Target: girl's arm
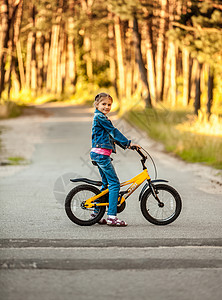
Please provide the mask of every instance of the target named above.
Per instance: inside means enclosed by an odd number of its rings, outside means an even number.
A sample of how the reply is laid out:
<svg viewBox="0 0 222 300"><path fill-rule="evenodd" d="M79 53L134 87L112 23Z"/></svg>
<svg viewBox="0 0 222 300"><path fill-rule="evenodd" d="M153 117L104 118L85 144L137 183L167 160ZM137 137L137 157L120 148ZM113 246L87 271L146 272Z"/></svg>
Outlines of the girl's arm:
<svg viewBox="0 0 222 300"><path fill-rule="evenodd" d="M125 148L129 148L131 144L131 140L128 140L118 129L114 127L112 123L105 115L99 114L98 115L98 121L101 126L105 129L116 142L125 149Z"/></svg>

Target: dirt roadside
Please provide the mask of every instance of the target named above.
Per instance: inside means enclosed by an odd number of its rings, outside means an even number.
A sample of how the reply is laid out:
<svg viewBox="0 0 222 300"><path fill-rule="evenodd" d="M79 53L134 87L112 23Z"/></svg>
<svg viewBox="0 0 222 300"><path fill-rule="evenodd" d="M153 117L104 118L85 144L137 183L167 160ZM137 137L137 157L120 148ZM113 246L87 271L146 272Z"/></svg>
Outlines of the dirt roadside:
<svg viewBox="0 0 222 300"><path fill-rule="evenodd" d="M31 158L33 153L35 149L35 145L42 142L43 133L41 129L41 123L44 122L45 118L47 118L51 115L45 110L32 106L24 109L22 115L16 118L6 119L0 120L0 178L10 176L19 171L27 167L31 162Z"/></svg>
<svg viewBox="0 0 222 300"><path fill-rule="evenodd" d="M0 178L2 178L10 176L24 168L27 168L31 161L32 155L35 149L36 144L42 143L44 135L44 132L41 125L48 118L52 115L52 110L67 104L50 103L46 105L42 105L38 107L32 107L25 109L22 115L18 118L10 119L0 120ZM177 164L179 168L184 168L196 174L199 179L199 181L202 190L213 193L222 193L222 171L218 170L199 164L193 164L187 163L169 154L164 152L162 145L153 141L146 137L147 145L143 146L149 148L150 150L158 154L161 159L173 164ZM16 159L23 158L18 163L13 165L11 160L9 158L16 160ZM131 131L129 124L123 123Z"/></svg>

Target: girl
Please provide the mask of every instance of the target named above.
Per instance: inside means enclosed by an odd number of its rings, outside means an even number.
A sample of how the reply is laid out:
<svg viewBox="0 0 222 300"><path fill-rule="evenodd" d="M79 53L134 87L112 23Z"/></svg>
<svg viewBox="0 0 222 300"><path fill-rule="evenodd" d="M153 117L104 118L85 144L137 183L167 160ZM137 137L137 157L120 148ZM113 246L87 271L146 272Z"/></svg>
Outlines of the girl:
<svg viewBox="0 0 222 300"><path fill-rule="evenodd" d="M108 94L104 93L99 93L95 98L94 104L96 108L92 127L92 148L90 154L92 161L96 162L99 169L100 174L102 178L102 187L101 191L106 189L109 184L109 206L107 216L107 222L104 218L98 223L105 224L113 226L127 226L127 223L118 219L116 215L117 215L117 209L118 199L120 187L120 183L114 168L111 162L110 156L112 152L116 153L115 143L124 149L129 148L133 146L140 148L140 146L136 144L132 144L118 129L113 126L112 122L108 119L106 115L110 112L113 101L112 97ZM95 210L94 214L97 212Z"/></svg>

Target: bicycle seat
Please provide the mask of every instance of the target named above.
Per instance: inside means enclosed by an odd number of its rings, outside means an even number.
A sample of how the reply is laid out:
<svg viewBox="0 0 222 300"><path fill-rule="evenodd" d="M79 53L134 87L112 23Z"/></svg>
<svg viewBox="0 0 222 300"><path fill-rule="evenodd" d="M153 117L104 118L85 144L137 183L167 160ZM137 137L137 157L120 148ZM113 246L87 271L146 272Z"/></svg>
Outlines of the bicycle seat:
<svg viewBox="0 0 222 300"><path fill-rule="evenodd" d="M102 182L100 181L91 180L86 178L78 178L74 179L70 179L71 182L83 182L98 186L102 186Z"/></svg>

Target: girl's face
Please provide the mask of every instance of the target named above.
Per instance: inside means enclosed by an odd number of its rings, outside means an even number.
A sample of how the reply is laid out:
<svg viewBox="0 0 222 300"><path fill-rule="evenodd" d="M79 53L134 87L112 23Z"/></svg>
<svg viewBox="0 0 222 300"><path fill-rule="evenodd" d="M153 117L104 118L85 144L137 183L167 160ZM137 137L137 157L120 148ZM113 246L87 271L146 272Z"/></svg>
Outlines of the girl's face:
<svg viewBox="0 0 222 300"><path fill-rule="evenodd" d="M106 114L110 112L112 103L112 100L108 98L104 98L101 102L100 101L96 108L104 114L106 115Z"/></svg>

